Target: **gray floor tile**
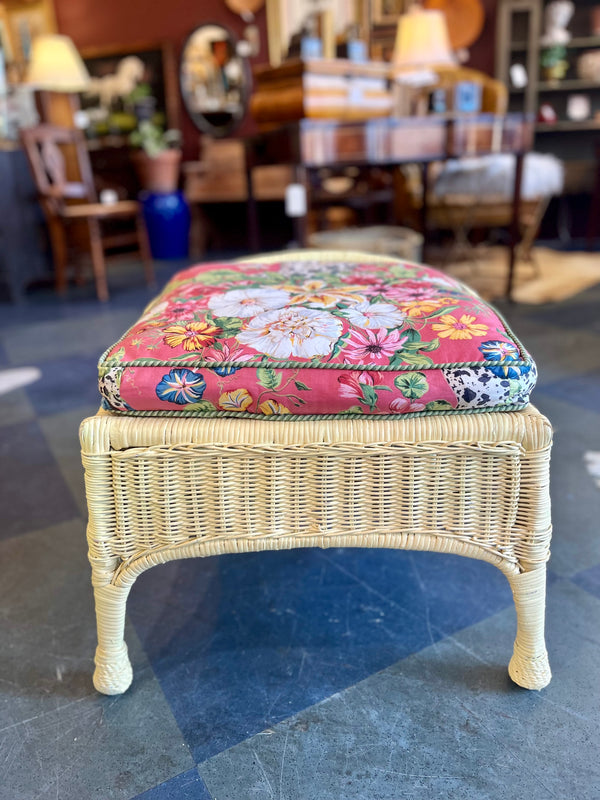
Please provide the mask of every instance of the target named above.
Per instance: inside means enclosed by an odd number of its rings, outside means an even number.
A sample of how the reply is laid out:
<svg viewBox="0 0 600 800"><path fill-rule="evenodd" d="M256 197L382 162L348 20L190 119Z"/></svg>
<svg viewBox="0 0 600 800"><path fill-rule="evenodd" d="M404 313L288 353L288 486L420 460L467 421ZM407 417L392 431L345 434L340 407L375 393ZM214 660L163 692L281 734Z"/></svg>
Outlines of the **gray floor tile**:
<svg viewBox="0 0 600 800"><path fill-rule="evenodd" d="M25 325L17 325L1 334L3 346L11 365L30 364L38 365L45 361L72 356L88 356L97 352L98 356L118 338L139 317L139 310L115 310L102 308L90 313L84 321L78 318L43 322L29 322Z"/></svg>
<svg viewBox="0 0 600 800"><path fill-rule="evenodd" d="M515 319L514 328L517 335L523 342L534 358L538 367L538 385L570 377L575 374L589 372L593 370L600 371L600 336L596 333L583 329L560 328L528 318Z"/></svg>
<svg viewBox="0 0 600 800"><path fill-rule="evenodd" d="M96 413L99 404L92 406L87 406L40 418L39 424L47 444L56 461L61 474L72 493L77 504L83 516L87 519L87 507L85 498L84 475L81 459L78 432L79 426L83 419Z"/></svg>
<svg viewBox="0 0 600 800"><path fill-rule="evenodd" d="M83 521L65 524L17 537L0 544L0 564L4 566L0 589L0 677L0 731L0 800L51 800L125 800L194 766L192 759L133 629L128 627L127 636L136 675L136 687L118 699L97 695L91 683L95 637L92 598L86 554Z"/></svg>
<svg viewBox="0 0 600 800"><path fill-rule="evenodd" d="M9 426L30 420L35 417L35 411L27 395L25 389L17 389L0 396L0 427L5 426Z"/></svg>
<svg viewBox="0 0 600 800"><path fill-rule="evenodd" d="M554 431L554 443L551 461L551 490L553 531L551 567L554 572L563 575L570 575L600 563L600 538L597 534L600 515L600 494L584 463L584 453L589 450L600 450L600 415L549 396L541 390L536 393L535 404L551 421Z"/></svg>
<svg viewBox="0 0 600 800"><path fill-rule="evenodd" d="M198 766L210 793L221 800L304 800L311 797L321 800L400 800L404 798L459 797L463 800L542 800L572 798L595 800L600 796L600 764L597 751L600 726L597 668L600 657L600 637L590 637L589 619L600 619L600 602L565 580L554 583L549 592L549 645L555 680L542 692L528 692L512 685L505 672L514 632L514 612L510 609L408 658Z"/></svg>

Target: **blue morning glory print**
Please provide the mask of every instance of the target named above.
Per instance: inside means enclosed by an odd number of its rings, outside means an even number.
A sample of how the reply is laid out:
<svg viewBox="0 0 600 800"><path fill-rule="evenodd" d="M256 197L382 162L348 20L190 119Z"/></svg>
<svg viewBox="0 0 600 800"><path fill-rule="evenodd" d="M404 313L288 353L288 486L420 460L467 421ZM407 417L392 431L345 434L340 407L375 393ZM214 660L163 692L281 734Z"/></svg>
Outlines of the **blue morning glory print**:
<svg viewBox="0 0 600 800"><path fill-rule="evenodd" d="M498 366L489 366L489 370L495 375L502 378L516 379L522 375L526 375L530 370L530 365L515 365L514 362L520 360L521 356L517 346L510 342L502 341L486 341L479 346L479 349L482 353L487 361L498 361Z"/></svg>
<svg viewBox="0 0 600 800"><path fill-rule="evenodd" d="M156 387L156 393L159 399L163 401L176 403L182 405L196 402L201 399L206 387L206 383L202 375L191 370L187 369L173 369L168 374L164 375Z"/></svg>

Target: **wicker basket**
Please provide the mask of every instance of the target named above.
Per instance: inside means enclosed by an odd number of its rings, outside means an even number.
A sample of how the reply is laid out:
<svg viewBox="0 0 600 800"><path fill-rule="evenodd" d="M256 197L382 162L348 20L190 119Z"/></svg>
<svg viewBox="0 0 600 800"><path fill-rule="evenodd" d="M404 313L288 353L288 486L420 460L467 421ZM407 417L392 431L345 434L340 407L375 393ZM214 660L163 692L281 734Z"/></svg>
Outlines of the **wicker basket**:
<svg viewBox="0 0 600 800"><path fill-rule="evenodd" d="M323 250L355 251L395 257L405 261L414 262L420 262L422 257L423 235L406 227L380 225L361 228L345 228L336 230L313 233L309 238L309 243L311 247Z"/></svg>

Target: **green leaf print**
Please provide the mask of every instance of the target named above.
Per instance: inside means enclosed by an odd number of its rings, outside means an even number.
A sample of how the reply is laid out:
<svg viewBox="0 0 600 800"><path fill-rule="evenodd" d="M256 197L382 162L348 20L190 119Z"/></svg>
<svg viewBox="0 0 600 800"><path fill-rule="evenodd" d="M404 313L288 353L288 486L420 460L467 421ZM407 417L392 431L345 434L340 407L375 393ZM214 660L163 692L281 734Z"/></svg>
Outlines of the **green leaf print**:
<svg viewBox="0 0 600 800"><path fill-rule="evenodd" d="M423 396L429 390L428 382L425 376L419 372L408 372L399 376L394 379L394 384L402 393L407 399L417 399Z"/></svg>
<svg viewBox="0 0 600 800"><path fill-rule="evenodd" d="M281 383L282 377L280 373L277 373L272 369L261 367L257 369L257 375L259 383L266 389L273 390L277 388Z"/></svg>

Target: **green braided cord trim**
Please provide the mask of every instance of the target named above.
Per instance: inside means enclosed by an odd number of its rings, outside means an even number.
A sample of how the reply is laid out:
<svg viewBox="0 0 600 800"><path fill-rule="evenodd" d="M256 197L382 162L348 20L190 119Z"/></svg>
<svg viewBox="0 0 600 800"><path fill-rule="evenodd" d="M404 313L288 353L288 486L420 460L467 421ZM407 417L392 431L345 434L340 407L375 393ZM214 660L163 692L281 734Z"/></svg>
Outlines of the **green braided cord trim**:
<svg viewBox="0 0 600 800"><path fill-rule="evenodd" d="M279 414L267 415L248 412L213 411L189 413L182 411L169 410L135 411L122 411L111 408L104 409L115 415L138 417L174 417L197 418L214 418L227 417L233 419L242 418L268 421L273 420L289 422L293 421L345 419L363 419L386 420L435 416L488 413L500 411L505 412L519 411L528 407L529 403L523 403L473 409L453 409L441 411L424 411L401 414L358 414L354 413L308 414Z"/></svg>
<svg viewBox="0 0 600 800"><path fill-rule="evenodd" d="M300 368L307 369L319 369L387 372L410 371L419 371L430 372L445 368L478 367L496 367L504 365L502 361L492 361L454 362L420 366L416 364L407 364L398 366L333 363L335 364L290 361L272 362L266 363L259 361L253 363L230 361L209 362L201 360L195 361L168 361L148 359L148 358L122 362L110 360L102 362L103 355L98 365L101 376L112 367L158 367L212 369L224 367L230 367L238 369L255 369L259 368L270 369ZM532 360L511 361L509 366L529 366L533 364Z"/></svg>

